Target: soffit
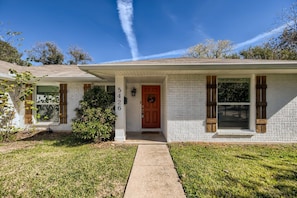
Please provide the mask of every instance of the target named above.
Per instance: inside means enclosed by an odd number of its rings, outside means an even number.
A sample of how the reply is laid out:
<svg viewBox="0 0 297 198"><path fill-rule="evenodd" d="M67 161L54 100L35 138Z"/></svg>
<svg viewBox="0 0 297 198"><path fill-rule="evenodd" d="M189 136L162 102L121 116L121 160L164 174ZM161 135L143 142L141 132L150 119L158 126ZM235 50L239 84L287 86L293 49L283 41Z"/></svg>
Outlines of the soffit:
<svg viewBox="0 0 297 198"><path fill-rule="evenodd" d="M115 75L132 76L153 76L157 75L180 74L247 74L290 73L297 73L297 61L281 61L269 60L227 59L208 59L186 58L175 58L171 59L147 60L125 62L110 63L89 65L80 65L79 68L96 76L107 79L113 79Z"/></svg>

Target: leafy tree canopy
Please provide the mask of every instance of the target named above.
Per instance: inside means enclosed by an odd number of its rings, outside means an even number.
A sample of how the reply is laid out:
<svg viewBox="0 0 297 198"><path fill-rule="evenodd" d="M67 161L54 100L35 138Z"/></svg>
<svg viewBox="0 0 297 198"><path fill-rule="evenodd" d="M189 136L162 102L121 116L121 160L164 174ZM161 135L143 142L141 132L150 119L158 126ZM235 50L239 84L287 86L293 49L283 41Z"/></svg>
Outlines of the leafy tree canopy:
<svg viewBox="0 0 297 198"><path fill-rule="evenodd" d="M213 39L209 39L204 42L206 43L201 43L189 48L187 54L187 56L197 58L213 58L211 59L220 58L227 58L228 56L232 51L233 47L230 40L222 40L214 41Z"/></svg>
<svg viewBox="0 0 297 198"><path fill-rule="evenodd" d="M41 42L36 44L32 49L28 51L28 57L30 61L41 63L44 65L50 65L63 64L64 58L64 56L60 50L54 42L50 42L49 41L45 42Z"/></svg>
<svg viewBox="0 0 297 198"><path fill-rule="evenodd" d="M249 59L263 59L286 60L297 60L297 1L291 5L290 9L284 10L284 11L281 17L281 22L287 24L282 33L272 38L266 43L261 46L250 47L249 49L240 51L240 55L244 58Z"/></svg>
<svg viewBox="0 0 297 198"><path fill-rule="evenodd" d="M92 61L92 58L82 49L76 46L72 46L68 49L68 53L71 57L69 61L68 61L70 65L85 64L89 62L90 61Z"/></svg>
<svg viewBox="0 0 297 198"><path fill-rule="evenodd" d="M18 37L21 35L21 32L9 31L5 32L1 31L0 34L0 60L16 64L23 66L30 66L31 64L26 61L22 60L22 58L21 58L23 54L19 52L17 48L13 46L15 45L14 44L21 42L23 39Z"/></svg>
<svg viewBox="0 0 297 198"><path fill-rule="evenodd" d="M8 62L13 63L20 65L26 65L25 61L21 60L22 54L20 54L16 48L12 46L7 42L3 41L0 40L0 60Z"/></svg>

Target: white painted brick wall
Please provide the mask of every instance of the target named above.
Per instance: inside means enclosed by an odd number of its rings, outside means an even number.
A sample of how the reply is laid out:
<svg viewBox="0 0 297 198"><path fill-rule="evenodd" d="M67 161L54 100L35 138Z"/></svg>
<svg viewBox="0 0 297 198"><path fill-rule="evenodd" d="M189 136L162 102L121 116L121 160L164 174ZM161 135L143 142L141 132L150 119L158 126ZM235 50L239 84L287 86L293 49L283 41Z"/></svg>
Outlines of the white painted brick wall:
<svg viewBox="0 0 297 198"><path fill-rule="evenodd" d="M291 74L286 75L267 75L267 82L268 86L267 91L267 104L268 102L267 111L268 123L267 128L267 132L265 137L259 137L260 140L264 140L275 141L297 141L297 74Z"/></svg>
<svg viewBox="0 0 297 198"><path fill-rule="evenodd" d="M161 95L162 93L162 115L161 113L162 117L162 128L163 134L166 139L168 139L168 135L167 131L168 133L167 126L168 126L167 121L168 117L167 110L168 109L167 104L168 98L166 97L168 92L167 89L167 77L164 81L163 86L162 84L162 88L161 91L162 89Z"/></svg>
<svg viewBox="0 0 297 198"><path fill-rule="evenodd" d="M205 130L206 104L206 76L202 75L169 75L167 81L167 107L167 131L168 135L167 139L169 142L182 141L197 141L220 142L266 142L297 141L297 75L293 74L289 75L281 74L283 75L267 75L267 103L268 101L267 114L268 121L267 128L267 132L263 134L256 133L252 136L220 136L216 133L206 133ZM255 91L253 87L251 91Z"/></svg>
<svg viewBox="0 0 297 198"><path fill-rule="evenodd" d="M126 95L127 99L126 110L126 131L131 132L140 132L141 130L141 120L142 122L141 113L141 84L139 83L127 83L126 87L127 91ZM136 96L131 96L131 92L132 88L136 88Z"/></svg>
<svg viewBox="0 0 297 198"><path fill-rule="evenodd" d="M204 121L205 123L206 99L205 76L197 75L169 75L167 81L167 141L199 141L199 131L205 131Z"/></svg>

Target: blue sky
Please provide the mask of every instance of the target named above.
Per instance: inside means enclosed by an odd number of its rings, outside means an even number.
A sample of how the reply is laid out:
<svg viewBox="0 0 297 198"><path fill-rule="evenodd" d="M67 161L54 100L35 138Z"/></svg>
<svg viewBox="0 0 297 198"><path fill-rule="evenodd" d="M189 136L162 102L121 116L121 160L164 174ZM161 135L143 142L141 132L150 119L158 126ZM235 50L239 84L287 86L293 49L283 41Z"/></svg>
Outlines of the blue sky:
<svg viewBox="0 0 297 198"><path fill-rule="evenodd" d="M283 11L292 4L295 0L0 0L0 11L1 33L7 30L20 31L24 40L19 48L22 51L30 49L38 42L53 41L65 54L69 46L77 46L88 52L93 59L93 63L99 63L119 60L134 59L175 57L182 56L184 51L188 48L209 39L220 40L230 40L239 50L265 41L273 35L281 30L282 25L278 19Z"/></svg>

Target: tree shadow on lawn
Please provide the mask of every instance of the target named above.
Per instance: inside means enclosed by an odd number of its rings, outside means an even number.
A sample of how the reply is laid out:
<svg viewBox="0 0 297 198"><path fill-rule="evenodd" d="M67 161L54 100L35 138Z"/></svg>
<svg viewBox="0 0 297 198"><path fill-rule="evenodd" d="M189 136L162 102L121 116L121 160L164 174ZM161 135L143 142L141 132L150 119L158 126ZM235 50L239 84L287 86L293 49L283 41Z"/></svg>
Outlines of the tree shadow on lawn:
<svg viewBox="0 0 297 198"><path fill-rule="evenodd" d="M286 167L264 163L261 163L261 166L270 171L273 171L272 177L278 182L269 186L263 188L262 182L265 182L266 179L272 179L270 178L261 178L258 180L252 177L251 178L242 180L239 176L229 174L228 172L224 172L222 176L223 180L228 184L229 187L224 187L219 188L213 191L213 195L220 197L246 197L246 194L241 192L240 190L237 191L233 188L228 188L230 187L239 186L243 187L248 192L253 193L249 196L254 197L297 197L297 188L296 184L297 178L297 173L296 164L285 164L281 162L281 165L286 166ZM250 160L251 159L257 159L252 156L244 154L239 157L241 158Z"/></svg>
<svg viewBox="0 0 297 198"><path fill-rule="evenodd" d="M37 133L36 133L31 136L21 139L21 141L53 141L53 146L63 146L72 147L79 146L87 144L96 143L101 143L99 142L95 142L91 140L83 140L78 138L71 132L58 132L46 131L42 131ZM110 139L105 141L113 141L114 139L114 133L112 133Z"/></svg>
<svg viewBox="0 0 297 198"><path fill-rule="evenodd" d="M236 197L240 198L247 197L246 194L248 192L252 193L249 195L252 197L296 197L297 195L297 187L290 183L285 183L281 181L277 182L275 185L270 187L270 190L265 189L261 189L261 183L253 180L253 178L247 181L241 181L238 178L230 176L226 176L225 179L229 185L227 186L237 186L239 185L243 187L247 192L243 193L239 190L231 189L229 187L225 187L219 188L213 191L213 195L212 193L211 196L222 197Z"/></svg>
<svg viewBox="0 0 297 198"><path fill-rule="evenodd" d="M286 164L287 168L283 168L278 166L273 165L263 164L263 167L274 171L276 173L272 176L279 182L273 186L281 192L281 196L288 197L297 197L297 186L293 183L297 181L297 174L296 165L292 164Z"/></svg>
<svg viewBox="0 0 297 198"><path fill-rule="evenodd" d="M36 133L30 137L24 138L18 141L53 141L53 146L64 146L71 147L80 146L86 144L92 143L92 141L86 141L76 138L73 133L69 132L56 132L46 131L43 131Z"/></svg>

